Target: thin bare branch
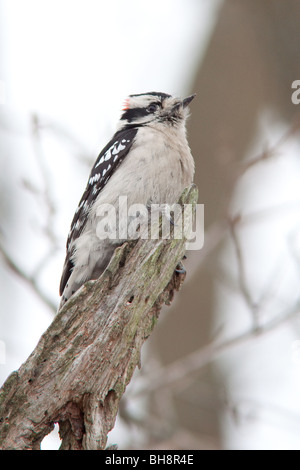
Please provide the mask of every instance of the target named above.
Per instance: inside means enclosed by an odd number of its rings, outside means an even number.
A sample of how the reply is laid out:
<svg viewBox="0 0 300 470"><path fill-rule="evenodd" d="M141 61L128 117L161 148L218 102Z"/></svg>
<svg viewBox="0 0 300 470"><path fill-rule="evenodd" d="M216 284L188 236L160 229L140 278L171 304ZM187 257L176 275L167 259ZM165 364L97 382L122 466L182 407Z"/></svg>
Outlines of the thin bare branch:
<svg viewBox="0 0 300 470"><path fill-rule="evenodd" d="M56 208L52 192L52 186L49 171L45 161L45 157L42 148L40 130L40 121L38 115L34 114L31 119L32 139L34 153L38 167L40 171L41 178L43 183L43 188L42 192L41 192L46 210L46 223L44 228L44 232L54 247L58 245L57 237L53 229L54 225L54 221L56 214Z"/></svg>
<svg viewBox="0 0 300 470"><path fill-rule="evenodd" d="M16 263L0 243L0 253L7 267L20 279L27 284L30 288L45 305L55 314L57 307L49 297L45 293L41 288L38 283L37 278L34 276L29 275Z"/></svg>
<svg viewBox="0 0 300 470"><path fill-rule="evenodd" d="M237 179L245 173L250 169L257 165L274 157L279 155L280 148L287 143L290 138L296 135L300 128L300 123L298 118L279 139L276 143L271 146L267 148L257 156L247 161L242 163L238 168L236 176Z"/></svg>
<svg viewBox="0 0 300 470"><path fill-rule="evenodd" d="M237 262L238 272L237 276L239 288L242 295L252 315L254 328L258 328L258 313L259 307L257 303L252 298L248 285L246 277L245 266L245 262L242 248L241 247L239 238L237 234L237 226L241 218L242 217L238 216L229 220L229 227L231 238L233 242Z"/></svg>
<svg viewBox="0 0 300 470"><path fill-rule="evenodd" d="M197 373L204 367L215 360L223 354L239 346L247 344L247 342L255 340L272 332L296 319L300 314L300 299L290 311L282 313L258 328L253 328L245 332L228 339L224 341L216 340L204 347L167 366L163 367L147 377L147 380L138 386L136 390L132 392L131 398L147 393L157 392L167 387L173 387L173 390L181 386L182 381L186 380L189 375Z"/></svg>

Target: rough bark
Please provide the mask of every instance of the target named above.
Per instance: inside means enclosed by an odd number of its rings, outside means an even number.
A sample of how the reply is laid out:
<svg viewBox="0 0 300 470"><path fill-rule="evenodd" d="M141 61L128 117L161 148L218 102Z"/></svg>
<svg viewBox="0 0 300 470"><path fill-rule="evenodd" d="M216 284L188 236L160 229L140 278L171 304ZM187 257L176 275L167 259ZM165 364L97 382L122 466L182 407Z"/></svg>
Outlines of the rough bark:
<svg viewBox="0 0 300 470"><path fill-rule="evenodd" d="M107 269L98 280L86 283L69 301L54 319L27 360L18 370L10 375L0 391L0 449L39 449L42 440L53 428L55 422L59 423L62 449L105 449L108 432L113 428L120 400L136 366L140 364L140 353L142 345L151 333L163 304L171 302L175 291L179 289L186 275L175 272L175 268L184 255L186 239L172 239L140 240L126 243L117 249ZM197 189L193 186L183 193L180 203L197 203Z"/></svg>

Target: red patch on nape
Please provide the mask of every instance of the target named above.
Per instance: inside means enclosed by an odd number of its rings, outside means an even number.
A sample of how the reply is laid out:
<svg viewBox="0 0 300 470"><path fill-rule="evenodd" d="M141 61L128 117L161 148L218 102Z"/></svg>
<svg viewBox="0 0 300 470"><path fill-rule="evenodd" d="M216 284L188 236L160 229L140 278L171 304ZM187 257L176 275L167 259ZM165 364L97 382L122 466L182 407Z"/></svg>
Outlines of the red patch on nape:
<svg viewBox="0 0 300 470"><path fill-rule="evenodd" d="M128 97L124 102L122 110L125 111L129 109L130 107L130 101Z"/></svg>

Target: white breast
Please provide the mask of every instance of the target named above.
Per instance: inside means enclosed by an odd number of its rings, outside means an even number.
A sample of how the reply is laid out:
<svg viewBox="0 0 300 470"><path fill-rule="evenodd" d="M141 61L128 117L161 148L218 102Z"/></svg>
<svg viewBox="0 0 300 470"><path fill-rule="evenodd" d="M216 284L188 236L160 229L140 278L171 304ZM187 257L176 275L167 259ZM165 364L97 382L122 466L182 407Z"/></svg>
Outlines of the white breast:
<svg viewBox="0 0 300 470"><path fill-rule="evenodd" d="M185 135L184 130L181 134L177 131L175 135L168 133L167 135L156 129L148 127L139 129L136 140L131 149L129 154L122 163L118 169L112 176L105 187L99 195L92 209L93 212L97 211L98 205L104 203L117 204L119 196L127 196L128 200L128 204L139 203L146 204L150 200L156 203L167 203L171 204L177 201L184 188L190 185L193 181L194 169L194 162Z"/></svg>

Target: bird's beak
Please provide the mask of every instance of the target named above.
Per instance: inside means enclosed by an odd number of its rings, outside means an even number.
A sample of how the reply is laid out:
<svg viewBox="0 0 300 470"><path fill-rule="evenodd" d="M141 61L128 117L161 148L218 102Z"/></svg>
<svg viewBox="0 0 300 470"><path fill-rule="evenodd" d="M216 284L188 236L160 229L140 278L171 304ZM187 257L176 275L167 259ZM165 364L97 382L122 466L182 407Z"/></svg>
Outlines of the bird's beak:
<svg viewBox="0 0 300 470"><path fill-rule="evenodd" d="M186 108L196 95L194 94L182 100L179 100L172 108L170 112L170 114L174 115L181 110L185 108Z"/></svg>
<svg viewBox="0 0 300 470"><path fill-rule="evenodd" d="M182 104L183 108L187 107L194 98L196 95L197 94L192 94L194 95L191 95L188 97L182 100Z"/></svg>

